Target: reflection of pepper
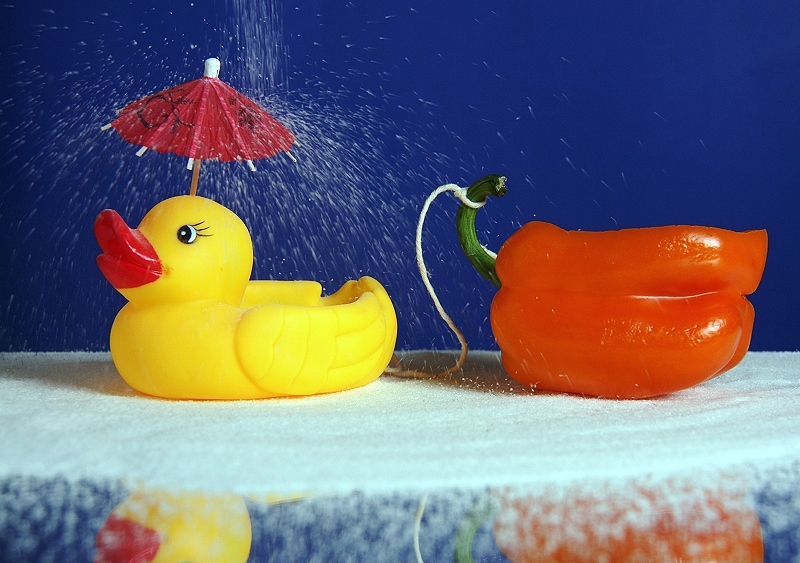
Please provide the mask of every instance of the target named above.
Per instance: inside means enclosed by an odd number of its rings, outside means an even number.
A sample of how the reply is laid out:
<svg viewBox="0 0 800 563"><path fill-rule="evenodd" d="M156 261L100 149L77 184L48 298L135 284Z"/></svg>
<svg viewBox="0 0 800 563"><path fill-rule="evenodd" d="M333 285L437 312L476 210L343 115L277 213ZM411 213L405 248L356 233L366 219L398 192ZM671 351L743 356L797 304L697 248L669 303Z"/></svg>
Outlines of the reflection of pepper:
<svg viewBox="0 0 800 563"><path fill-rule="evenodd" d="M659 483L630 482L616 486L605 483L527 492L510 488L492 491L498 512L492 526L497 546L509 560L515 563L584 563L602 561L629 563L644 561L666 561L702 563L717 562L761 563L764 559L764 547L758 515L748 500L746 490L739 489L723 477L712 485L701 485L689 480L670 479Z"/></svg>
<svg viewBox="0 0 800 563"><path fill-rule="evenodd" d="M684 389L728 370L741 360L748 349L754 318L754 308L744 296L756 290L764 268L767 246L766 231L736 232L706 227L674 226L602 232L565 231L548 223L531 222L513 234L501 248L495 264L463 234L460 240L472 262L491 282L494 274L501 288L491 305L491 326L502 351L503 365L513 378L539 389L617 398L645 398ZM503 195L505 178L491 175L475 183L466 194L474 201L483 201L488 194ZM470 231L474 242L474 210L461 206L458 220L460 233Z"/></svg>

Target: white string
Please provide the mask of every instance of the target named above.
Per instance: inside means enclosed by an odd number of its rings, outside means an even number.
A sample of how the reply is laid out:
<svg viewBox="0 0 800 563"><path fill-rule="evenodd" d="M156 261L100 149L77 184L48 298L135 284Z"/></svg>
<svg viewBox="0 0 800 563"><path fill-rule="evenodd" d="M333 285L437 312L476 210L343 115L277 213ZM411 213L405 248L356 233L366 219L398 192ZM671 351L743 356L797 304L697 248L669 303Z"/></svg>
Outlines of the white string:
<svg viewBox="0 0 800 563"><path fill-rule="evenodd" d="M421 211L416 231L415 243L417 264L423 283L432 299L437 310L442 318L457 338L461 347L461 353L456 366L441 375L448 375L461 367L466 357L468 345L463 334L444 309L430 281L430 276L424 262L422 243L423 228L425 219L432 203L441 194L451 190L460 202L470 208L477 209L485 205L486 201L475 202L466 197L467 189L453 184L445 184L433 191L426 200ZM403 371L396 368L386 368L386 374L397 374ZM494 256L496 256L493 252L487 251Z"/></svg>
<svg viewBox="0 0 800 563"><path fill-rule="evenodd" d="M454 323L451 318L444 310L429 279L429 274L424 262L422 243L423 227L426 216L433 201L442 193L450 191L464 204L472 208L477 209L485 205L485 201L478 203L469 200L466 196L466 189L460 187L454 184L446 184L434 190L427 199L421 212L417 227L415 242L417 265L424 284L430 295L440 315L456 335L463 348L466 344L466 340L461 332Z"/></svg>
<svg viewBox="0 0 800 563"><path fill-rule="evenodd" d="M420 536L421 522L428 496L426 492L420 500L415 518L413 534L413 544L417 563L424 563L421 552L419 538Z"/></svg>

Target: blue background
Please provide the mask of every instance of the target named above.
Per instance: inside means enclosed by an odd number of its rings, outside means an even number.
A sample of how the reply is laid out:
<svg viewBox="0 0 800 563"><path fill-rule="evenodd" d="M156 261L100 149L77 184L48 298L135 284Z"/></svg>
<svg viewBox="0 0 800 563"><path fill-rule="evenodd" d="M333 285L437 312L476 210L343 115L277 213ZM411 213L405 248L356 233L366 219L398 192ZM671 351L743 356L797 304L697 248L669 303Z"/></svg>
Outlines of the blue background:
<svg viewBox="0 0 800 563"><path fill-rule="evenodd" d="M383 282L394 299L400 323L399 348L454 348L458 345L436 313L415 269L413 238L417 216L428 193L447 181L465 186L486 173L506 174L510 193L479 211L480 238L494 250L520 225L535 218L571 229L597 230L683 223L769 231L770 249L762 285L752 297L757 316L751 350L800 350L800 270L797 261L800 158L800 4L792 0L740 1L493 2L468 0L431 2L299 1L263 4L241 0L82 1L8 0L0 9L2 80L0 87L0 350L104 350L115 313L125 303L96 270L93 219L102 208L114 207L134 226L156 201L189 191L185 159L152 153L136 158L136 147L101 129L126 102L200 75L205 57L222 58L222 79L258 101L297 133L296 164L283 157L258 162L255 174L234 163L206 163L199 192L234 209L248 223L254 236L257 278L317 279L331 292L345 280L369 273ZM494 290L461 255L453 227L457 202L443 195L434 205L425 229L426 262L443 303L475 348L495 348L487 316Z"/></svg>

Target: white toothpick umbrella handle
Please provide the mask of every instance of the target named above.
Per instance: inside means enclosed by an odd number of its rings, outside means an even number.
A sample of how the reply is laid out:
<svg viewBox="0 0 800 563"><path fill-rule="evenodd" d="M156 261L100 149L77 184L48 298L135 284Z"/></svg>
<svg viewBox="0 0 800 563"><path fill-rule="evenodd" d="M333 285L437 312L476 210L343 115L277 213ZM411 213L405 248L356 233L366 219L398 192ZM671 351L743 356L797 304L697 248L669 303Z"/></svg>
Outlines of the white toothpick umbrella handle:
<svg viewBox="0 0 800 563"><path fill-rule="evenodd" d="M221 64L219 59L215 58L210 58L205 61L205 65L204 76L212 78L218 78Z"/></svg>
<svg viewBox="0 0 800 563"><path fill-rule="evenodd" d="M192 178L190 188L190 195L196 196L199 179L200 168L202 163L202 159L197 159L191 158L189 168L193 170ZM204 73L204 77L213 78L218 78L221 64L219 59L215 58L210 58L205 60Z"/></svg>

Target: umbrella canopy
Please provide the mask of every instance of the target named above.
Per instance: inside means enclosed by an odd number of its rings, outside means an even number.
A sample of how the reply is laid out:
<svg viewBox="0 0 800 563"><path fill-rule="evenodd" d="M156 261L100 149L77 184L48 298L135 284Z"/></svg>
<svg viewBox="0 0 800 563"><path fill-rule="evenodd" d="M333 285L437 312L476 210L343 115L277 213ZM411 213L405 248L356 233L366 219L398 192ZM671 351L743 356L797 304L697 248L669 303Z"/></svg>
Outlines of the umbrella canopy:
<svg viewBox="0 0 800 563"><path fill-rule="evenodd" d="M281 152L288 152L295 140L292 133L253 101L219 79L220 61L214 58L206 60L204 77L159 92L133 102L121 110L117 118L103 129L114 128L126 141L143 147L137 154L142 155L147 148L163 153L172 153L189 158L189 168L194 170L191 193L195 194L201 160L244 161L254 170L253 160L272 157Z"/></svg>

